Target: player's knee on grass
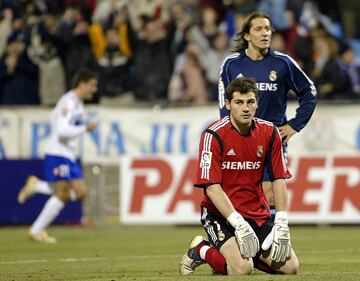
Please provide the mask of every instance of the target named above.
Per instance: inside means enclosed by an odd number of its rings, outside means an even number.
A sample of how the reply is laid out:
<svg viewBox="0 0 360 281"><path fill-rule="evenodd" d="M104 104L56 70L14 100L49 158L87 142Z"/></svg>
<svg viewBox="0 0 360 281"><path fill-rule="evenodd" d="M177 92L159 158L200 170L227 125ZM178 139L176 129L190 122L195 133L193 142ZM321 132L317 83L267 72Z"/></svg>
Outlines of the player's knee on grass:
<svg viewBox="0 0 360 281"><path fill-rule="evenodd" d="M291 257L286 263L282 269L281 267L281 271L285 274L297 274L299 271L299 261L297 257L293 251Z"/></svg>
<svg viewBox="0 0 360 281"><path fill-rule="evenodd" d="M234 236L227 241L224 243L220 249L220 252L224 257L226 261L227 265L227 269L228 275L250 275L254 267L252 259L246 259L242 258L238 245Z"/></svg>
<svg viewBox="0 0 360 281"><path fill-rule="evenodd" d="M283 263L277 263L271 262L271 268L277 272L288 275L294 274L298 274L299 270L299 261L296 255L292 249L292 254L290 259Z"/></svg>

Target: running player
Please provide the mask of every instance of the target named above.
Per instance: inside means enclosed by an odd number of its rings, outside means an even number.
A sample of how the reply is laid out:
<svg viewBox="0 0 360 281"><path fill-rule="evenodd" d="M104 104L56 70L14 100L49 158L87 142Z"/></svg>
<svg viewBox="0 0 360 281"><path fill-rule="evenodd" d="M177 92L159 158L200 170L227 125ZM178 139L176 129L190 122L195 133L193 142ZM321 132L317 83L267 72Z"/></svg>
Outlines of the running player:
<svg viewBox="0 0 360 281"><path fill-rule="evenodd" d="M92 131L96 129L95 123L86 123L83 101L91 99L93 95L97 90L98 79L96 74L86 69L77 72L74 79L74 88L65 94L57 103L51 114L51 122L52 130L50 138L45 147L45 158L44 162L45 170L45 180L50 183L54 188L54 194L48 199L41 212L31 227L29 233L29 238L35 241L49 243L56 243L56 239L47 235L45 229L53 222L70 198L71 190L78 201L82 199L86 192L86 188L81 167L77 160L76 147L80 136L87 131ZM36 178L29 179L28 185L36 186ZM42 187L47 190L50 187ZM25 196L20 198L26 200Z"/></svg>

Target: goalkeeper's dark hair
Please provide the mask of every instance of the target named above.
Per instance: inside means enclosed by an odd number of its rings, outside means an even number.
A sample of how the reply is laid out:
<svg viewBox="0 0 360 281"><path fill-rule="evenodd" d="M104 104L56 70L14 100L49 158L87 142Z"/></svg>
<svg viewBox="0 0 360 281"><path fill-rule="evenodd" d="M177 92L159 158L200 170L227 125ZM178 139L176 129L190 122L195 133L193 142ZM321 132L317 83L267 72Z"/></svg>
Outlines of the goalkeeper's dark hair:
<svg viewBox="0 0 360 281"><path fill-rule="evenodd" d="M234 92L238 92L241 94L246 94L250 92L256 93L255 94L256 98L258 98L258 89L256 83L256 82L253 78L247 77L240 77L235 79L230 83L226 89L225 96L226 99L230 102L233 98L233 96Z"/></svg>
<svg viewBox="0 0 360 281"><path fill-rule="evenodd" d="M95 72L88 69L79 69L81 70L77 71L73 79L73 86L76 88L80 83L81 82L85 82L85 83L92 79L98 79L98 74Z"/></svg>
<svg viewBox="0 0 360 281"><path fill-rule="evenodd" d="M256 19L257 18L264 18L269 20L271 29L273 30L272 23L270 16L264 13L260 12L254 12L248 16L244 23L243 23L241 31L237 33L231 50L233 52L238 52L242 50L245 50L248 46L248 42L244 39L245 34L249 34L251 26L252 26L252 20Z"/></svg>

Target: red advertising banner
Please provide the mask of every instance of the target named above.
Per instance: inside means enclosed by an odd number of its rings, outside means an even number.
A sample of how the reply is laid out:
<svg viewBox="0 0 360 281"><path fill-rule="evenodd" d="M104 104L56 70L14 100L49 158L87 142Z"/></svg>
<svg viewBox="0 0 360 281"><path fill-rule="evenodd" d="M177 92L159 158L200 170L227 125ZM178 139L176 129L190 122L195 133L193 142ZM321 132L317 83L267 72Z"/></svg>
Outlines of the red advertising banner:
<svg viewBox="0 0 360 281"><path fill-rule="evenodd" d="M123 157L120 166L120 218L122 224L186 224L199 223L200 217L200 203L202 196L202 190L192 186L195 174L197 162L196 158L179 155L165 155L153 157ZM290 159L289 166L294 178L288 181L289 197L289 217L291 223L308 223L325 224L360 223L360 155L355 156L337 155L320 155L318 156L301 156Z"/></svg>

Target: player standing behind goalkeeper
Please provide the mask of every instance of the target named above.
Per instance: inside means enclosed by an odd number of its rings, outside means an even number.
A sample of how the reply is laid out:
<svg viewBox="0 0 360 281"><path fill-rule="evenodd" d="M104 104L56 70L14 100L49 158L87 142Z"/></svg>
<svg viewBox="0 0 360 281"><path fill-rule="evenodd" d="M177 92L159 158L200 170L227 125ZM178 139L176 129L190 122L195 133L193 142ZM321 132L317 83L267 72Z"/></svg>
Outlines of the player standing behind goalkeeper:
<svg viewBox="0 0 360 281"><path fill-rule="evenodd" d="M88 70L84 69L77 72L74 79L74 88L61 97L52 111L51 116L51 122L52 130L50 138L45 147L45 158L44 165L46 181L53 185L55 192L48 200L37 218L30 228L29 235L30 239L39 242L52 243L56 243L56 238L48 236L45 230L55 219L68 201L71 193L80 201L86 194L86 186L84 181L81 167L77 159L76 149L79 137L87 131L92 131L96 129L96 124L85 122L85 114L83 101L92 99L93 95L97 90L98 79L96 74Z"/></svg>
<svg viewBox="0 0 360 281"><path fill-rule="evenodd" d="M256 80L259 91L259 106L256 113L256 117L272 122L278 127L283 143L284 154L286 159L288 141L293 135L303 129L311 117L316 105L317 93L313 83L290 56L285 54L271 49L270 45L272 33L272 27L271 18L263 13L255 12L249 16L243 25L242 31L238 33L233 50L234 53L228 56L221 67L219 83L219 106L221 118L229 114L225 106L225 99L224 92L226 88L232 80L240 76L251 77ZM291 90L295 93L299 103L299 106L296 111L296 116L290 120L287 121L286 112L289 90ZM274 215L272 190L268 169L265 169L263 183L263 187L271 208Z"/></svg>
<svg viewBox="0 0 360 281"><path fill-rule="evenodd" d="M185 275L191 274L200 264L207 263L212 267L213 271L219 274L240 275L247 275L251 273L256 262L262 270L271 273L296 274L299 268L299 261L291 246L287 215L287 190L285 178L292 177L283 160L281 138L277 128L271 123L254 117L258 104L257 100L258 92L255 81L251 78L241 77L232 81L226 90L226 108L230 111L229 115L211 124L203 133L200 140L199 153L199 163L195 186L204 188L204 196L201 205L201 221L209 239L209 243L201 236L197 236L190 242L190 246L180 262L180 274ZM268 164L273 188L275 205L277 211L274 224L271 220L268 203L261 186L264 168Z"/></svg>

